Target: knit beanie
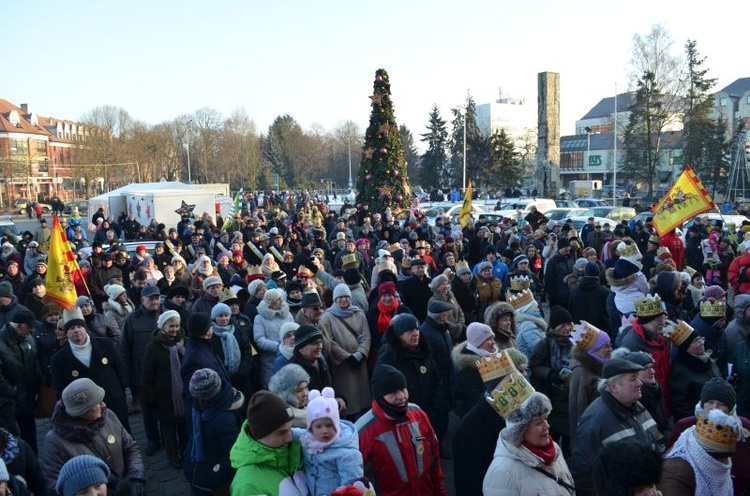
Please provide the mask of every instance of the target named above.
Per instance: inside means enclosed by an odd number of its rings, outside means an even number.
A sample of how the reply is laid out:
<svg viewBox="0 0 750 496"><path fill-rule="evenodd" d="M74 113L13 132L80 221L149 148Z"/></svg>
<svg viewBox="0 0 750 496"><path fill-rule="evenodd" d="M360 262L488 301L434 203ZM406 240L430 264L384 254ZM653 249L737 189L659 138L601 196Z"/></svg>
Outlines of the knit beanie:
<svg viewBox="0 0 750 496"><path fill-rule="evenodd" d="M63 311L63 329L67 332L71 328L78 325L85 327L86 325L83 315L79 307L75 307L71 309Z"/></svg>
<svg viewBox="0 0 750 496"><path fill-rule="evenodd" d="M418 329L420 326L419 322L414 315L406 313L394 315L389 324L389 328L394 335L396 337L400 336L406 332L414 329Z"/></svg>
<svg viewBox="0 0 750 496"><path fill-rule="evenodd" d="M708 380L703 386L700 397L700 404L701 408L707 401L716 400L726 405L730 412L734 410L736 403L736 394L735 390L730 383L723 379L718 377L715 377Z"/></svg>
<svg viewBox="0 0 750 496"><path fill-rule="evenodd" d="M434 291L444 282L448 282L448 278L447 276L443 274L439 274L439 275L432 279L432 280L429 285L430 289Z"/></svg>
<svg viewBox="0 0 750 496"><path fill-rule="evenodd" d="M629 276L629 275L637 273L640 269L634 264L623 258L619 258L615 263L613 270L613 274L616 279L623 279Z"/></svg>
<svg viewBox="0 0 750 496"><path fill-rule="evenodd" d="M188 320L187 325L188 336L191 338L197 338L205 335L212 324L212 321L210 315L206 313L199 312L191 315Z"/></svg>
<svg viewBox="0 0 750 496"><path fill-rule="evenodd" d="M468 325L466 332L467 336L467 342L477 348L489 338L494 337L494 334L491 328L485 324L477 322L473 322Z"/></svg>
<svg viewBox="0 0 750 496"><path fill-rule="evenodd" d="M407 380L403 373L391 365L385 364L380 364L374 369L371 380L371 384L373 397L377 399L382 398L386 395L402 389L407 388Z"/></svg>
<svg viewBox="0 0 750 496"><path fill-rule="evenodd" d="M597 263L589 261L584 268L584 277L600 277L600 269Z"/></svg>
<svg viewBox="0 0 750 496"><path fill-rule="evenodd" d="M567 309L559 305L556 305L550 308L550 315L549 324L550 328L554 330L559 326L566 323L572 323L573 319Z"/></svg>
<svg viewBox="0 0 750 496"><path fill-rule="evenodd" d="M67 414L72 417L77 417L87 412L103 401L105 394L104 389L100 387L88 378L79 378L69 384L62 392L62 400Z"/></svg>
<svg viewBox="0 0 750 496"><path fill-rule="evenodd" d="M440 314L451 311L454 307L452 305L442 300L434 299L428 304L428 311L427 315L431 318L436 319Z"/></svg>
<svg viewBox="0 0 750 496"><path fill-rule="evenodd" d="M255 296L256 292L257 293L261 286L266 286L264 280L260 279L255 279L249 283L247 289L250 296Z"/></svg>
<svg viewBox="0 0 750 496"><path fill-rule="evenodd" d="M351 291L347 284L338 284L333 291L333 301L341 297L347 297L351 298Z"/></svg>
<svg viewBox="0 0 750 496"><path fill-rule="evenodd" d="M216 371L208 368L203 368L195 371L189 381L189 392L192 398L201 403L206 403L215 397L221 392L222 384L221 378Z"/></svg>
<svg viewBox="0 0 750 496"><path fill-rule="evenodd" d="M211 309L211 320L215 320L219 315L226 314L230 316L232 315L230 307L224 303L218 303Z"/></svg>
<svg viewBox="0 0 750 496"><path fill-rule="evenodd" d="M378 292L378 296L382 296L384 294L390 294L396 297L397 291L395 283L389 281L380 283L377 288Z"/></svg>
<svg viewBox="0 0 750 496"><path fill-rule="evenodd" d="M267 391L259 391L250 398L247 409L247 424L250 434L253 439L258 440L272 433L281 426L294 419L294 415L290 407L279 396Z"/></svg>
<svg viewBox="0 0 750 496"><path fill-rule="evenodd" d="M41 314L41 319L44 320L50 316L54 314L58 314L62 315L63 309L57 303L51 302L47 302L43 307Z"/></svg>
<svg viewBox="0 0 750 496"><path fill-rule="evenodd" d="M283 344L285 338L288 334L292 332L296 332L300 327L299 323L293 322L286 322L280 327L279 334L279 341ZM296 340L296 333L295 338Z"/></svg>
<svg viewBox="0 0 750 496"><path fill-rule="evenodd" d="M34 327L36 323L36 318L34 314L29 310L25 308L17 308L17 309L9 321L16 324L23 324Z"/></svg>
<svg viewBox="0 0 750 496"><path fill-rule="evenodd" d="M109 284L104 286L104 290L108 297L112 300L116 300L121 294L126 292L126 289L122 286L118 284Z"/></svg>
<svg viewBox="0 0 750 496"><path fill-rule="evenodd" d="M298 350L305 346L318 340L323 340L323 335L321 330L315 326L306 324L299 327L295 335L295 344L294 349Z"/></svg>
<svg viewBox="0 0 750 496"><path fill-rule="evenodd" d="M206 278L205 278L202 284L204 290L207 290L210 286L215 285L223 285L223 283L220 277L216 276L211 276Z"/></svg>
<svg viewBox="0 0 750 496"><path fill-rule="evenodd" d="M264 294L263 300L266 304L270 306L275 301L281 299L283 302L286 298L285 294L283 290L278 288L270 289Z"/></svg>
<svg viewBox="0 0 750 496"><path fill-rule="evenodd" d="M110 469L104 461L92 455L79 455L67 461L62 467L59 473L55 487L56 492L61 496L74 496L85 489L94 486L107 483L109 479Z"/></svg>
<svg viewBox="0 0 750 496"><path fill-rule="evenodd" d="M335 393L332 387L326 387L321 391L314 389L309 392L308 403L306 408L307 414L307 427L308 431L312 431L312 423L318 419L327 418L331 419L335 428L337 435L340 433L340 421L338 404L335 398Z"/></svg>
<svg viewBox="0 0 750 496"><path fill-rule="evenodd" d="M0 283L0 297L13 298L14 294L12 286L8 281L4 281Z"/></svg>
<svg viewBox="0 0 750 496"><path fill-rule="evenodd" d="M577 272L582 271L586 266L588 262L587 259L581 257L576 260L576 261L574 265L574 271Z"/></svg>
<svg viewBox="0 0 750 496"><path fill-rule="evenodd" d="M179 324L181 318L179 313L175 310L168 310L160 314L157 320L157 327L159 330L163 329L165 325L169 320L173 319L177 319Z"/></svg>
<svg viewBox="0 0 750 496"><path fill-rule="evenodd" d="M80 308L84 305L89 305L94 306L93 301L90 297L86 296L79 296L76 300L76 307Z"/></svg>

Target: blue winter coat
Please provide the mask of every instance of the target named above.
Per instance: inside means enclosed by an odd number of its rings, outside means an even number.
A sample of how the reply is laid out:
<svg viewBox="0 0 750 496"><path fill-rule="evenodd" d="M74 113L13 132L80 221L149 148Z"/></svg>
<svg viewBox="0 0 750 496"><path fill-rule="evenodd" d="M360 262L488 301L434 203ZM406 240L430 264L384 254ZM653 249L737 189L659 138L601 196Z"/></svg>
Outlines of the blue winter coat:
<svg viewBox="0 0 750 496"><path fill-rule="evenodd" d="M345 485L352 480L364 476L363 459L359 447L359 439L357 430L353 423L345 420L340 420L340 436L333 444L316 454L312 454L309 448L304 441L304 437L312 435L303 429L294 429L295 435L302 434L303 457L304 469L310 496L328 496L338 488Z"/></svg>

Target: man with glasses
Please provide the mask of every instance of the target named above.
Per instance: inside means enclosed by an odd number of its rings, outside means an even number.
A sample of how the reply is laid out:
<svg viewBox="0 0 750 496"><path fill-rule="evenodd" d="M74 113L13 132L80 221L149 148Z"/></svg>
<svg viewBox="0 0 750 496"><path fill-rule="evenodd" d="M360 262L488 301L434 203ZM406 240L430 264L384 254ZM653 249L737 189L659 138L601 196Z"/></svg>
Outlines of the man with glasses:
<svg viewBox="0 0 750 496"><path fill-rule="evenodd" d="M317 291L309 291L303 293L302 299L300 305L300 309L295 318L295 322L300 325L310 325L318 327L322 318L325 309L322 301Z"/></svg>

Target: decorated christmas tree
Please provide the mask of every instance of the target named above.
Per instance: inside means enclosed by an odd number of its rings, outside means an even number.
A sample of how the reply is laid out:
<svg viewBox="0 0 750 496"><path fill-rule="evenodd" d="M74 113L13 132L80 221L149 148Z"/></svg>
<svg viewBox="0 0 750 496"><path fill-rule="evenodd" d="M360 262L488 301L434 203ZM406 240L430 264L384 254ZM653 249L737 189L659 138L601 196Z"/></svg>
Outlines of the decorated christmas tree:
<svg viewBox="0 0 750 496"><path fill-rule="evenodd" d="M383 213L389 206L394 214L401 210L411 205L411 192L408 182L407 167L396 121L394 115L388 74L383 68L376 71L373 95L370 96L372 108L369 125L366 132L360 169L356 185L358 203L370 205L370 211Z"/></svg>

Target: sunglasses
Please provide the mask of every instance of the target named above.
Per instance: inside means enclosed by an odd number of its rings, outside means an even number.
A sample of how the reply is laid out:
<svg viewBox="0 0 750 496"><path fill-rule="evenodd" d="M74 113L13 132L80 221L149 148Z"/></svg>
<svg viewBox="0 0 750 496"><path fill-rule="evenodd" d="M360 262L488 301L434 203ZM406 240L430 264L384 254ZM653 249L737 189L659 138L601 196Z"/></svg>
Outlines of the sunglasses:
<svg viewBox="0 0 750 496"><path fill-rule="evenodd" d="M298 275L296 279L305 280L310 278L307 276Z"/></svg>

